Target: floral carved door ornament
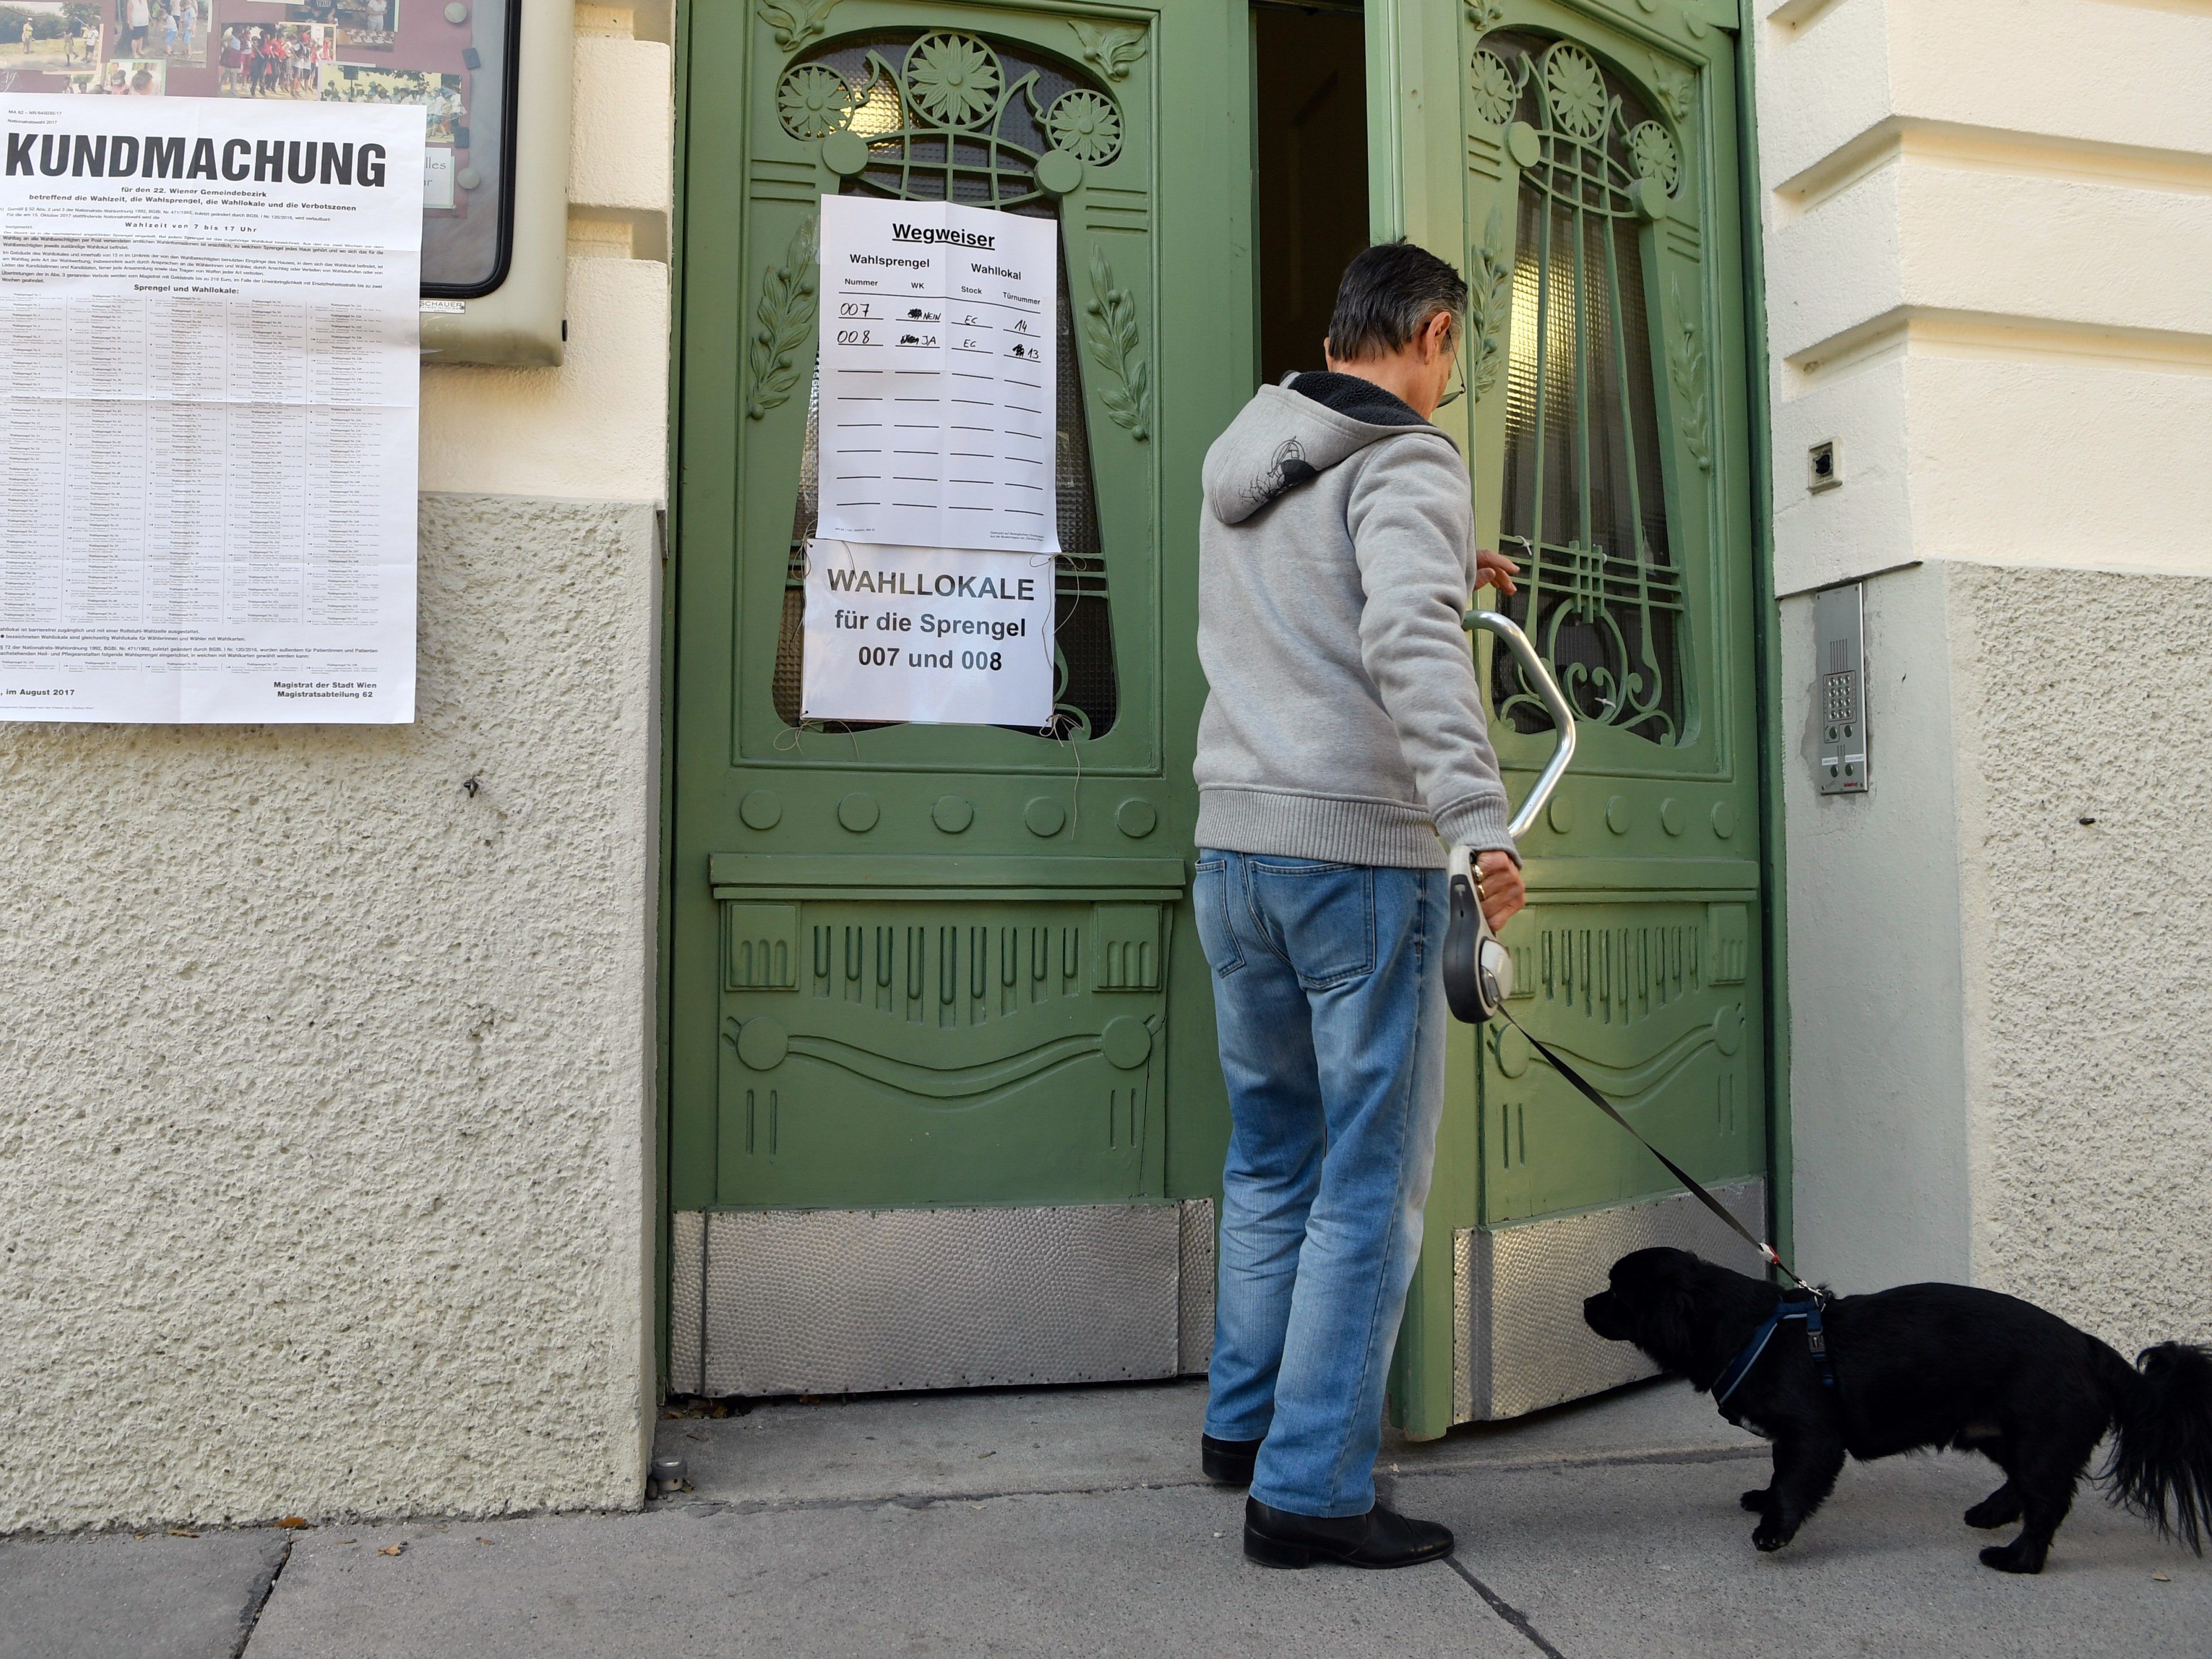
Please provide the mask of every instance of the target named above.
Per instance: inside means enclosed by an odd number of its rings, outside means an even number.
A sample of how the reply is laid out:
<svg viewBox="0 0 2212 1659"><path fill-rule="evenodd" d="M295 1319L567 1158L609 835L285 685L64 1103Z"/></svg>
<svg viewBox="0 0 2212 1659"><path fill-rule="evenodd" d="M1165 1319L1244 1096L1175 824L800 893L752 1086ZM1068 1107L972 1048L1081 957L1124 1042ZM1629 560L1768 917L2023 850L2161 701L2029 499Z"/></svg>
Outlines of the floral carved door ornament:
<svg viewBox="0 0 2212 1659"><path fill-rule="evenodd" d="M1661 426L1653 335L1662 325L1647 245L1684 187L1683 151L1674 131L1647 109L1636 89L1576 42L1502 31L1485 36L1470 55L1468 107L1477 120L1499 130L1519 175L1510 243L1501 210L1472 256L1474 349L1486 386L1504 366L1507 404L1500 541L1525 569L1510 610L1526 626L1574 703L1578 718L1664 746L1680 743L1691 720L1684 588L1669 525L1668 445L1677 438L1698 467L1710 469L1702 350L1694 321L1676 305L1664 345L1672 432ZM1524 732L1547 729L1550 719L1504 653L1493 664L1493 694L1500 715Z"/></svg>

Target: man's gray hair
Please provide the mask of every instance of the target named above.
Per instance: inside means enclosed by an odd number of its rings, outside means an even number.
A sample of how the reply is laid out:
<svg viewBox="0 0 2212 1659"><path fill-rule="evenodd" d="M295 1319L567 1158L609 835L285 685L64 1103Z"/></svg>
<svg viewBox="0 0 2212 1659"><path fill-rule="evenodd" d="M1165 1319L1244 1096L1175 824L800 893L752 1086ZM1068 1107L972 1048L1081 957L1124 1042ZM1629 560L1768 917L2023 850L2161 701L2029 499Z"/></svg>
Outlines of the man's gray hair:
<svg viewBox="0 0 2212 1659"><path fill-rule="evenodd" d="M1468 299L1468 285L1450 264L1424 249L1403 239L1367 247L1350 262L1341 280L1328 331L1328 352L1339 361L1357 362L1391 354L1405 348L1438 312L1450 316L1455 343Z"/></svg>

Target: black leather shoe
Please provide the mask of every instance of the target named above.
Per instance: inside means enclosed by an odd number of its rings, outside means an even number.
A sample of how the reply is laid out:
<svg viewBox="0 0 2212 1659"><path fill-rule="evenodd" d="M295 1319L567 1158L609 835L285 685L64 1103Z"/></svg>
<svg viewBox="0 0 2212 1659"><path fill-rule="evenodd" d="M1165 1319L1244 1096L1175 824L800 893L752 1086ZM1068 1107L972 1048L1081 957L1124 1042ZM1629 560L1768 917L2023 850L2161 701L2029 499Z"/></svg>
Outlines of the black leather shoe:
<svg viewBox="0 0 2212 1659"><path fill-rule="evenodd" d="M1370 1569L1399 1568L1439 1559L1452 1553L1453 1534L1441 1524L1405 1517L1377 1503L1365 1515L1346 1517L1316 1517L1279 1510L1248 1497L1243 1541L1247 1558L1267 1566L1303 1569L1319 1560Z"/></svg>
<svg viewBox="0 0 2212 1659"><path fill-rule="evenodd" d="M1260 1439L1237 1441L1221 1439L1202 1434L1201 1457L1203 1472L1208 1479L1227 1485L1248 1486L1253 1479L1256 1455L1262 1443Z"/></svg>

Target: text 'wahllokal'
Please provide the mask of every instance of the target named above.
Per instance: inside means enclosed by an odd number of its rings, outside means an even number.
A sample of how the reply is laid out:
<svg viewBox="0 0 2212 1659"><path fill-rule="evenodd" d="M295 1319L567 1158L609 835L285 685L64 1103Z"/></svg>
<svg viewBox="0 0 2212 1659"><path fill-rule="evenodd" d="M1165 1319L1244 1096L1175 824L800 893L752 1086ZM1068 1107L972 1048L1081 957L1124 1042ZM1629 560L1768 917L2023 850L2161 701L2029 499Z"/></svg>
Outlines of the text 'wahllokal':
<svg viewBox="0 0 2212 1659"><path fill-rule="evenodd" d="M1011 578L940 573L932 576L899 571L873 571L860 568L831 566L825 573L830 591L913 597L955 597L999 599L1024 604L1036 598L1036 580L1030 577Z"/></svg>

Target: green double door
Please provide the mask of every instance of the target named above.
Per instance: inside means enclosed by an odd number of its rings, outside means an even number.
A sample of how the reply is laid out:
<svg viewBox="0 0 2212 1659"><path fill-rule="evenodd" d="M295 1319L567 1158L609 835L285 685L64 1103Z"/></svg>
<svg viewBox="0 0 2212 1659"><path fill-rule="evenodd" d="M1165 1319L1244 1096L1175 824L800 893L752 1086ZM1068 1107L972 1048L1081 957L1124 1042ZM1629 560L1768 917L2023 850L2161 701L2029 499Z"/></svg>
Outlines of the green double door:
<svg viewBox="0 0 2212 1659"><path fill-rule="evenodd" d="M1188 915L1193 735L1204 691L1193 651L1199 463L1255 384L1250 25L1243 0L1128 7L718 0L690 12L672 720L669 1371L675 1389L757 1394L1157 1376L1202 1369L1210 1340L1213 1212L1226 1127L1206 974ZM1486 542L1525 556L1537 635L1584 712L1583 761L1528 849L1535 904L1506 936L1521 960L1523 1021L1580 1056L1700 1173L1754 1184L1764 1173L1748 580L1728 36L1655 0L1612 13L1421 2L1368 14L1374 218L1464 264L1476 292L1462 420ZM803 556L815 517L817 203L834 192L989 206L1056 220L1060 244L1055 712L1045 729L810 723L800 717ZM1509 1410L1489 1309L1523 1227L1579 1216L1644 1224L1663 1184L1512 1046L1455 1030L1452 1093L1424 1263L1401 1353L1397 1408L1416 1431ZM1523 788L1549 744L1521 686L1491 672L1501 754Z"/></svg>

